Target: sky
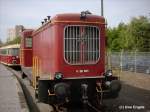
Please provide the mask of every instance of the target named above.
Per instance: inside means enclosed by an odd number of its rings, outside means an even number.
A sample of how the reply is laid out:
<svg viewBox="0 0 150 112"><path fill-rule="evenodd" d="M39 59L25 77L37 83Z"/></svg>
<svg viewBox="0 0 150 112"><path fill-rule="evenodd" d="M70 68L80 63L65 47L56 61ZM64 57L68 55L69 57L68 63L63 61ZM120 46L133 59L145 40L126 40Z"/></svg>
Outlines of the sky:
<svg viewBox="0 0 150 112"><path fill-rule="evenodd" d="M94 14L99 15L101 15L101 0L0 0L0 39L4 42L6 41L7 35L7 29L16 27L14 26L17 25L22 25L26 27L24 28L37 28L41 25L41 21L49 15L52 16L59 13L79 13L82 11L88 10ZM117 26L120 22L128 23L131 19L133 17L137 17L142 15L150 18L150 0L104 0L104 17L106 18L108 25L108 27L113 27Z"/></svg>

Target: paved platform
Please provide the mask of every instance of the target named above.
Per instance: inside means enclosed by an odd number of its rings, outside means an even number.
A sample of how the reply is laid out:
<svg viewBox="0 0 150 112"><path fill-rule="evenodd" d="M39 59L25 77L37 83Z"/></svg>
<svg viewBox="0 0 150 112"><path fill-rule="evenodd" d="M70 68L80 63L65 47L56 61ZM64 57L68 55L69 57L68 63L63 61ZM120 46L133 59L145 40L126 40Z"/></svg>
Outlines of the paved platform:
<svg viewBox="0 0 150 112"><path fill-rule="evenodd" d="M31 85L30 80L29 82L28 78L24 78L24 79L21 78L21 74L20 73L13 70L12 72L14 73L21 84L22 85L22 89L23 89L25 94L27 97L27 101L29 105L30 111L33 112L54 112L52 105L47 104L39 102L38 101L36 97L35 99L35 91L33 87Z"/></svg>
<svg viewBox="0 0 150 112"><path fill-rule="evenodd" d="M0 64L0 112L29 112L29 111L24 95L21 87L17 79L16 78L4 65Z"/></svg>

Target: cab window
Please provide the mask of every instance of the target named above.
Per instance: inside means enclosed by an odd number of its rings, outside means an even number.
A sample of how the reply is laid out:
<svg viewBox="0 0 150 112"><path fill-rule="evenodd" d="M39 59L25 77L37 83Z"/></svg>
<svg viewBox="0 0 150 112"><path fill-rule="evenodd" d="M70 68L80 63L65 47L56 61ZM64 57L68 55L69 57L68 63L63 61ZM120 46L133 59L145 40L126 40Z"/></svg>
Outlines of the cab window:
<svg viewBox="0 0 150 112"><path fill-rule="evenodd" d="M32 38L30 37L26 38L25 39L25 47L31 48L32 46Z"/></svg>

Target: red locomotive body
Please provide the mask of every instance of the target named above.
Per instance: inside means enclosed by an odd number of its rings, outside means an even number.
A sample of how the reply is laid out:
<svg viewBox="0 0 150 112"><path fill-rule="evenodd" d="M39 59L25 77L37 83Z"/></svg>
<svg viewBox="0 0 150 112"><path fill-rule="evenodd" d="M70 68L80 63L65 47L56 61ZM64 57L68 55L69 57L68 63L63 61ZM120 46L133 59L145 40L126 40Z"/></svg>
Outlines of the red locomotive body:
<svg viewBox="0 0 150 112"><path fill-rule="evenodd" d="M31 34L27 35L24 34L22 39L24 40L28 37L32 37L33 45L32 72L32 76L28 76L32 82L35 89L38 94L39 101L46 102L49 94L51 99L50 103L66 101L66 99L70 101L79 101L82 99L83 101L87 100L92 101L95 96L104 90L109 90L109 93L116 94L120 91L121 86L119 81L117 77L113 76L111 70L106 72L105 67L105 21L103 17L90 14L86 13L85 11L80 14L59 14L50 20L46 21L42 26ZM23 58L26 60L28 59L24 54ZM27 33L29 31L23 31ZM22 41L23 45L25 43Z"/></svg>
<svg viewBox="0 0 150 112"><path fill-rule="evenodd" d="M38 66L41 66L41 71L45 73L42 75L47 75L49 79L50 76L52 81L53 80L54 80L56 74L59 73L63 74L63 79L92 78L101 78L105 71L104 66L105 68L105 56L105 23L104 18L97 16L93 16L89 15L87 19L83 21L80 20L80 15L78 14L60 14L55 17L52 21L52 23L47 24L38 30L34 32L33 37L33 42L35 42L33 45L33 58L38 56L39 61L41 61L40 65Z"/></svg>
<svg viewBox="0 0 150 112"><path fill-rule="evenodd" d="M5 46L0 48L0 59L1 63L2 63L9 66L16 66L20 65L19 52L20 45L18 44L13 44L15 45L11 45Z"/></svg>

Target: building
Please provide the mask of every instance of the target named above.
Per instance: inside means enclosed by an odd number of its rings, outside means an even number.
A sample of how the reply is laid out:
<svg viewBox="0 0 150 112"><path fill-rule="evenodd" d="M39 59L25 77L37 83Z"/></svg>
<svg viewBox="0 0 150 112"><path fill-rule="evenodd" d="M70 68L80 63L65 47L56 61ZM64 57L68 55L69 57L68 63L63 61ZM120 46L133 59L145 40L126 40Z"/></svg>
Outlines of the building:
<svg viewBox="0 0 150 112"><path fill-rule="evenodd" d="M7 41L11 41L17 37L20 37L20 33L23 31L24 27L23 25L16 25L15 28L9 28L7 32L7 37L8 35L7 40Z"/></svg>
<svg viewBox="0 0 150 112"><path fill-rule="evenodd" d="M7 37L8 35L7 40L8 41L10 41L14 39L15 37L15 29L11 28L9 28L7 32Z"/></svg>
<svg viewBox="0 0 150 112"><path fill-rule="evenodd" d="M16 25L15 28L15 36L18 37L19 37L24 28L24 26L22 25Z"/></svg>

